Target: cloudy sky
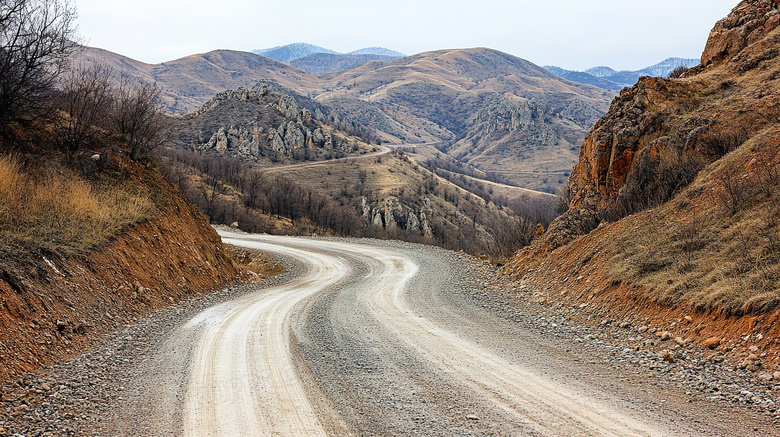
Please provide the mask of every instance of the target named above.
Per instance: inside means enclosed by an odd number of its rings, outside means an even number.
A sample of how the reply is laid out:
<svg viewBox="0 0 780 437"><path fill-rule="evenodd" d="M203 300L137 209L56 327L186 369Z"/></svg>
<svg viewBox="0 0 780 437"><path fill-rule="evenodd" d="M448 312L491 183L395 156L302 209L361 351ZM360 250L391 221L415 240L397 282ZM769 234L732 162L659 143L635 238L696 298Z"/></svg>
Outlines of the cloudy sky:
<svg viewBox="0 0 780 437"><path fill-rule="evenodd" d="M640 69L671 56L699 58L713 24L738 4L738 0L663 0L647 1L625 0L563 0L542 2L538 0L253 0L74 0L79 12L79 32L86 43L150 63L156 63L217 49L253 50L298 42L306 42L342 52L373 46L382 46L409 54L445 48L490 47L527 59L539 65L553 65L580 70L599 65L607 65L617 69Z"/></svg>

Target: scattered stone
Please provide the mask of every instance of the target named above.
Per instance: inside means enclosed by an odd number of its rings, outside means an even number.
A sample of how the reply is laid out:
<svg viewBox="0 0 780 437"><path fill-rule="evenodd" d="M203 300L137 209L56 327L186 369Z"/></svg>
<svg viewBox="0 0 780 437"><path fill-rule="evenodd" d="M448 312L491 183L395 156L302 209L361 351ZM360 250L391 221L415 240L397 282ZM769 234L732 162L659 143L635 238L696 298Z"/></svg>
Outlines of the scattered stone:
<svg viewBox="0 0 780 437"><path fill-rule="evenodd" d="M474 421L479 421L480 419L480 417L476 415L468 415L467 414L466 419Z"/></svg>
<svg viewBox="0 0 780 437"><path fill-rule="evenodd" d="M660 352L660 354L664 361L671 363L675 363L676 361L671 351L667 349Z"/></svg>
<svg viewBox="0 0 780 437"><path fill-rule="evenodd" d="M717 337L711 337L707 339L701 344L706 348L709 349L716 349L721 343L721 338Z"/></svg>

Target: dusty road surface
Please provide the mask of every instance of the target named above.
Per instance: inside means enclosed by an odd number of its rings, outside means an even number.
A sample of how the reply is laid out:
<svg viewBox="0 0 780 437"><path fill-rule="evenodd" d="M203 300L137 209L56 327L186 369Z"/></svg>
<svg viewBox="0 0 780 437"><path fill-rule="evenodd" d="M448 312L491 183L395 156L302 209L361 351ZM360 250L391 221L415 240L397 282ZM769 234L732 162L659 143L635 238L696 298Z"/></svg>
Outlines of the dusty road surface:
<svg viewBox="0 0 780 437"><path fill-rule="evenodd" d="M77 413L87 421L80 435L287 436L465 436L476 435L537 436L692 436L773 435L774 425L740 410L659 382L652 372L613 360L616 354L577 341L583 331L557 323L541 330L536 314L506 306L488 290L482 265L460 254L426 246L395 242L262 236L222 232L224 242L266 251L286 260L288 271L277 281L238 292L216 305L167 319L166 323L141 323L118 347L135 355L120 355L117 348L104 353L115 364L96 374L94 364L102 352L95 350L84 369L98 391L121 394L97 405L95 412Z"/></svg>

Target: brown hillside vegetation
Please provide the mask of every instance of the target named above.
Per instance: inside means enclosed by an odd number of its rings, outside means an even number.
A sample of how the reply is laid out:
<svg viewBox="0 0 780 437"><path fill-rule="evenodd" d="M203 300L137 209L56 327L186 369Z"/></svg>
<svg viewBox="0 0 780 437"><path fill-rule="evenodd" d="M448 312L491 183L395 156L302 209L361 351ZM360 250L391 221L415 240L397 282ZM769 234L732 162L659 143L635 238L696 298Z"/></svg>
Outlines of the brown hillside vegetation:
<svg viewBox="0 0 780 437"><path fill-rule="evenodd" d="M117 71L124 72L140 79L147 83L157 83L163 91L162 99L167 110L173 113L188 113L198 109L216 94L226 90L252 86L263 79L270 79L296 91L305 94L311 90L318 89L322 83L317 77L289 65L251 53L226 50L220 50L190 56L158 64L148 64L99 48L85 47L78 55L80 59L90 62L107 64Z"/></svg>
<svg viewBox="0 0 780 437"><path fill-rule="evenodd" d="M540 299L565 308L583 308L579 313L590 318L633 321L697 341L717 337L719 350L738 360L751 371L775 370L780 349L780 209L780 92L780 37L778 3L766 0L750 0L741 2L729 16L715 25L702 58L702 65L684 73L677 79L642 78L634 87L625 90L587 136L570 179L571 209L551 225L547 233L513 259L505 272L523 281Z"/></svg>
<svg viewBox="0 0 780 437"><path fill-rule="evenodd" d="M139 316L192 295L207 292L237 278L238 269L225 252L219 237L198 212L156 169L150 155L165 139L163 118L156 88L101 65L86 66L73 62L75 10L70 2L55 0L43 2L0 2L0 46L3 54L0 71L0 283L0 382L85 349L99 333L132 323Z"/></svg>
<svg viewBox="0 0 780 437"><path fill-rule="evenodd" d="M230 258L226 256L219 237L194 207L154 170L120 157L101 160L98 173L87 179L50 160L44 168L19 165L19 159L3 158L0 162L0 203L3 245L0 265L0 380L81 350L97 334L119 327L150 311L213 289L235 279L237 270Z"/></svg>

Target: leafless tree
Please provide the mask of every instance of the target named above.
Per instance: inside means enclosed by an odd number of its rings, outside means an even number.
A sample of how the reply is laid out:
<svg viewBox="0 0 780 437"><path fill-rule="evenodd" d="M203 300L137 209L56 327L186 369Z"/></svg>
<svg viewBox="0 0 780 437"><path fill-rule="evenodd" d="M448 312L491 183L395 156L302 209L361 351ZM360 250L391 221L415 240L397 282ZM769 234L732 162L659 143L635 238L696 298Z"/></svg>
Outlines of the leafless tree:
<svg viewBox="0 0 780 437"><path fill-rule="evenodd" d="M80 148L96 144L107 135L107 116L111 107L113 93L111 84L113 73L112 68L99 64L77 66L69 71L66 75L60 91L56 96L57 108L62 112L59 116L54 118L54 124L58 127L55 137L55 141L61 149L71 154Z"/></svg>
<svg viewBox="0 0 780 437"><path fill-rule="evenodd" d="M60 75L64 70L70 56L77 46L74 42L76 10L69 0L0 0L0 132L6 140L13 138L14 124L26 124L42 116L48 100Z"/></svg>
<svg viewBox="0 0 780 437"><path fill-rule="evenodd" d="M111 113L111 122L113 129L123 137L127 143L128 150L134 160L139 160L148 156L156 149L164 144L169 138L162 106L160 99L160 89L154 84L148 84L136 81L128 75L122 74L119 79L119 83L115 92L114 104Z"/></svg>

